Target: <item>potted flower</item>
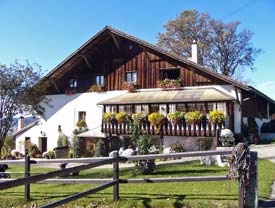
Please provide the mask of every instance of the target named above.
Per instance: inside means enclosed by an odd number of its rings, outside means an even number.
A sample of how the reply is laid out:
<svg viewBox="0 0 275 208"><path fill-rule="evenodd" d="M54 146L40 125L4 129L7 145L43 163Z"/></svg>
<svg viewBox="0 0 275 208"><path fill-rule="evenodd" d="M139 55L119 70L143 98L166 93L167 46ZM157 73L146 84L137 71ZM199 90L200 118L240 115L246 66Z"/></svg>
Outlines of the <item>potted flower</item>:
<svg viewBox="0 0 275 208"><path fill-rule="evenodd" d="M225 113L221 111L215 110L211 111L210 111L209 115L209 119L212 123L216 123L221 124L225 121L226 117Z"/></svg>
<svg viewBox="0 0 275 208"><path fill-rule="evenodd" d="M177 111L174 113L169 113L167 117L168 117L169 121L173 124L174 124L174 125L179 123L185 119L185 114L186 113Z"/></svg>
<svg viewBox="0 0 275 208"><path fill-rule="evenodd" d="M138 87L136 82L125 82L125 89L130 93L134 92L137 88Z"/></svg>
<svg viewBox="0 0 275 208"><path fill-rule="evenodd" d="M118 113L117 113L115 117L119 124L120 123L125 123L127 119L128 114L125 112L120 112Z"/></svg>
<svg viewBox="0 0 275 208"><path fill-rule="evenodd" d="M110 112L106 112L104 113L102 118L104 122L109 123L110 123L115 120L116 116L114 113Z"/></svg>
<svg viewBox="0 0 275 208"><path fill-rule="evenodd" d="M132 118L133 120L137 125L146 123L147 120L148 122L148 113L144 112L139 112L141 113L136 113L132 115Z"/></svg>
<svg viewBox="0 0 275 208"><path fill-rule="evenodd" d="M148 116L148 119L152 125L156 126L162 124L164 120L165 116L163 114L156 112L152 113Z"/></svg>
<svg viewBox="0 0 275 208"><path fill-rule="evenodd" d="M188 124L190 124L197 123L200 119L200 112L198 111L191 111L193 112L189 112L185 114L185 119Z"/></svg>
<svg viewBox="0 0 275 208"><path fill-rule="evenodd" d="M157 81L157 86L160 88L177 88L181 86L182 82L182 80L180 79L171 79L165 78L167 79Z"/></svg>
<svg viewBox="0 0 275 208"><path fill-rule="evenodd" d="M80 128L86 128L87 126L86 122L83 118L82 120L79 120L76 124L77 127Z"/></svg>
<svg viewBox="0 0 275 208"><path fill-rule="evenodd" d="M103 92L104 91L104 87L101 85L99 85L95 84L91 86L88 90L88 92Z"/></svg>

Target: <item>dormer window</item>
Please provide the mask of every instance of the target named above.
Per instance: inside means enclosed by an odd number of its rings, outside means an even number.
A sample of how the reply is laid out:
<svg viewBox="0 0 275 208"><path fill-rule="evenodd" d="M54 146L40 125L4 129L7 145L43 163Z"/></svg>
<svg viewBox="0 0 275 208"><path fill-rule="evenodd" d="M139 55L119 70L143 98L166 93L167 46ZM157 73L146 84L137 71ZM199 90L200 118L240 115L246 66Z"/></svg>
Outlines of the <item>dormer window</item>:
<svg viewBox="0 0 275 208"><path fill-rule="evenodd" d="M69 86L72 90L73 89L77 88L77 80L74 78L73 78L69 80Z"/></svg>
<svg viewBox="0 0 275 208"><path fill-rule="evenodd" d="M97 75L96 78L96 84L102 86L104 86L104 76L102 75Z"/></svg>
<svg viewBox="0 0 275 208"><path fill-rule="evenodd" d="M126 72L125 75L125 82L130 83L136 83L137 81L137 73L134 71L130 72Z"/></svg>

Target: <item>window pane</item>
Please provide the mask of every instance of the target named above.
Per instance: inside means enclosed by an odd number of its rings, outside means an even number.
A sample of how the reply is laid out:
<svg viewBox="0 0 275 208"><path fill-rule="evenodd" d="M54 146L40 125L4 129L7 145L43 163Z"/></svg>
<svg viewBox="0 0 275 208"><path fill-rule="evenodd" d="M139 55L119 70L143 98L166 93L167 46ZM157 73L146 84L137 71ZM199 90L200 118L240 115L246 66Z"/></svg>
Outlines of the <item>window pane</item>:
<svg viewBox="0 0 275 208"><path fill-rule="evenodd" d="M176 106L176 110L180 112L186 112L186 109L185 104L177 104Z"/></svg>
<svg viewBox="0 0 275 208"><path fill-rule="evenodd" d="M77 86L77 80L75 79L71 79L70 78L69 83L70 88L76 88Z"/></svg>
<svg viewBox="0 0 275 208"><path fill-rule="evenodd" d="M96 84L99 85L104 86L104 76L103 75L99 75L97 76L96 77Z"/></svg>
<svg viewBox="0 0 275 208"><path fill-rule="evenodd" d="M137 74L138 73L134 72L132 74L132 82L137 82Z"/></svg>

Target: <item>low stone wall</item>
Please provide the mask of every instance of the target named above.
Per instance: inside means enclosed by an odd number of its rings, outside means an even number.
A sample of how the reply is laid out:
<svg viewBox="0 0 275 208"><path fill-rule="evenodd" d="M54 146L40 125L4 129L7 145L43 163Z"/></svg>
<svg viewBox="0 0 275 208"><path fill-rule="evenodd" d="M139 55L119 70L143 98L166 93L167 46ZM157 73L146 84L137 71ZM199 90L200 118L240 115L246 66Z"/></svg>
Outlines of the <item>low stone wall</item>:
<svg viewBox="0 0 275 208"><path fill-rule="evenodd" d="M171 137L165 136L163 139L165 149L166 148L175 143L184 144L184 147L185 151L200 151L214 149L216 148L215 143L215 138L213 137Z"/></svg>

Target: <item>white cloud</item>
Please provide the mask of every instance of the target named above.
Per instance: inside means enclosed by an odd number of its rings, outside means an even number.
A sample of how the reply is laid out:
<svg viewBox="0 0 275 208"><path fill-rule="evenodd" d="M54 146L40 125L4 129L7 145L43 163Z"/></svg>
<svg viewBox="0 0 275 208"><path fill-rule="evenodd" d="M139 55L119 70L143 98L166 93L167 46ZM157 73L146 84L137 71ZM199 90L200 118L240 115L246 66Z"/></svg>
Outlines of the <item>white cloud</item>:
<svg viewBox="0 0 275 208"><path fill-rule="evenodd" d="M271 98L275 100L275 81L266 81L268 82L264 82L257 85L256 88L261 91L265 94L269 96Z"/></svg>

